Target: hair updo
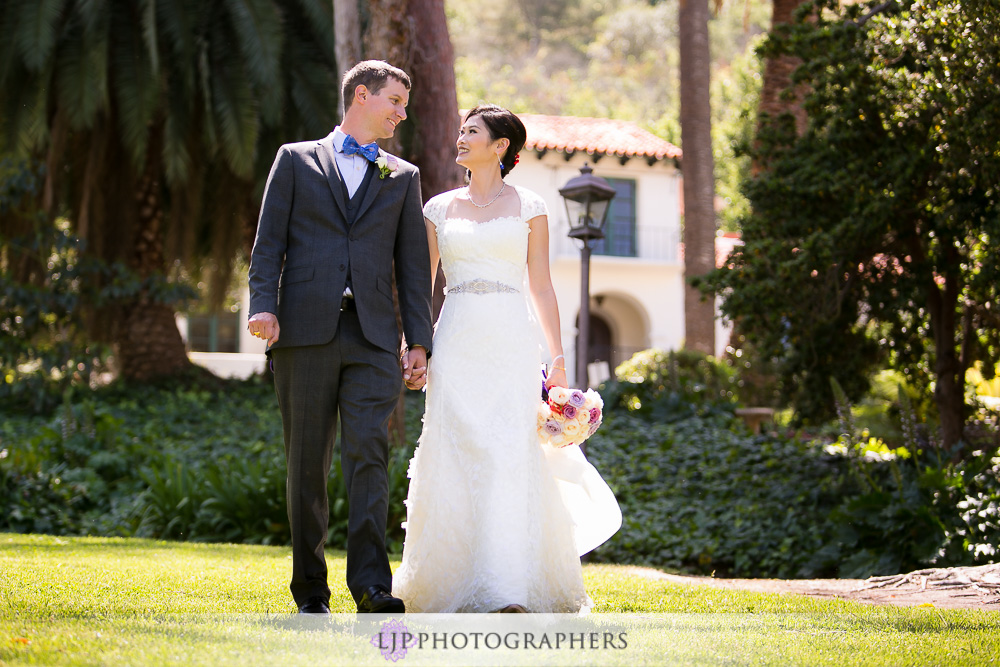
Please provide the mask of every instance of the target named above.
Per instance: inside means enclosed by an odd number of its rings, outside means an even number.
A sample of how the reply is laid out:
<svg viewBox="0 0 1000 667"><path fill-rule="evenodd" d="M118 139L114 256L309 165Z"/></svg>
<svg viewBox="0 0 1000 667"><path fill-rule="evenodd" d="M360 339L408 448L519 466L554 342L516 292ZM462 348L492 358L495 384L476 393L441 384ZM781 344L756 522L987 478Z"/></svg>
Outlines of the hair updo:
<svg viewBox="0 0 1000 667"><path fill-rule="evenodd" d="M504 138L508 139L509 145L501 160L501 177L505 177L516 165L519 152L523 149L526 141L526 130L524 124L513 112L493 104L482 104L476 106L467 113L464 120L465 121L477 116L481 118L489 133L491 140L495 141Z"/></svg>

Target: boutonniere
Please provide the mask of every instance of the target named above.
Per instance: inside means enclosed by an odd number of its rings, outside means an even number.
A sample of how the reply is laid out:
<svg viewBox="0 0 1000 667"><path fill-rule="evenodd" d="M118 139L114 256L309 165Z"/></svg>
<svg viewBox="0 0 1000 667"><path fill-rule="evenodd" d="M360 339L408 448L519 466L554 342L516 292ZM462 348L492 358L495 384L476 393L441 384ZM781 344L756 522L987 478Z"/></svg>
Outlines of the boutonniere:
<svg viewBox="0 0 1000 667"><path fill-rule="evenodd" d="M383 179L387 176L396 171L398 167L398 163L395 157L385 153L381 153L376 160L376 165L380 171L380 179Z"/></svg>

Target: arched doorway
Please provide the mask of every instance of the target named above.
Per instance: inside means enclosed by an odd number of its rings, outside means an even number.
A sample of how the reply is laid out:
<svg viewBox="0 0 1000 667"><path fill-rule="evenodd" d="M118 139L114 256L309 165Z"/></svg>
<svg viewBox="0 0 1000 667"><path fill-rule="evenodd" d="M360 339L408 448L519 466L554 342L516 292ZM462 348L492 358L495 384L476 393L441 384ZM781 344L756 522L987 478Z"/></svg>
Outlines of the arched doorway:
<svg viewBox="0 0 1000 667"><path fill-rule="evenodd" d="M638 352L650 347L649 332L649 319L640 303L629 294L618 292L604 292L594 296L590 311L590 326L588 334L587 364L598 362L607 362L609 372L613 373L615 368ZM579 324L579 312L576 321L577 331ZM574 351L579 348L578 337Z"/></svg>
<svg viewBox="0 0 1000 667"><path fill-rule="evenodd" d="M587 363L592 363L600 361L612 362L612 357L613 339L611 327L607 321L599 315L591 313L590 318Z"/></svg>
<svg viewBox="0 0 1000 667"><path fill-rule="evenodd" d="M596 384L608 378L614 369L614 355L615 345L614 334L608 321L596 313L590 312L590 327L587 333L587 365L604 361L603 368L596 371L591 367L588 380L592 384ZM576 340L576 349L580 350L580 316L578 312L576 320L577 335Z"/></svg>

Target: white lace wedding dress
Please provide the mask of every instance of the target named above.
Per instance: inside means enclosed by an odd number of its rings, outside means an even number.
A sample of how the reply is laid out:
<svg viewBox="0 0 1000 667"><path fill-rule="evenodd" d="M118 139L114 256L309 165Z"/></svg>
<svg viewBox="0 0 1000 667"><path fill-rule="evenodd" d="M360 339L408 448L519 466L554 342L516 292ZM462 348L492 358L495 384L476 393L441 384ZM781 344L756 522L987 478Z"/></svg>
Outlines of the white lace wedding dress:
<svg viewBox="0 0 1000 667"><path fill-rule="evenodd" d="M435 332L433 355L429 364L423 432L409 470L406 533L402 563L394 575L393 594L404 600L408 612L486 612L517 603L534 612L576 613L588 606L579 556L610 538L621 525L621 512L611 491L576 446L557 450L539 445L536 424L541 387L539 335L528 306L525 283L529 219L548 213L541 197L517 186L522 215L477 222L445 215L458 190L435 196L425 205L424 215L435 224L448 291Z"/></svg>

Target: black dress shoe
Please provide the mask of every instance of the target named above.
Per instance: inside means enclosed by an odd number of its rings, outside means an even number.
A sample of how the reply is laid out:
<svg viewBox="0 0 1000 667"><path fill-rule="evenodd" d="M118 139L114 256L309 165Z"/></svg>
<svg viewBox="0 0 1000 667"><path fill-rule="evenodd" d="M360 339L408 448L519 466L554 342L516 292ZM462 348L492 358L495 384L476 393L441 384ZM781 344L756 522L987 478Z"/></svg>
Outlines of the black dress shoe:
<svg viewBox="0 0 1000 667"><path fill-rule="evenodd" d="M327 599L319 596L314 596L309 598L307 602L299 606L298 614L330 614L330 611Z"/></svg>
<svg viewBox="0 0 1000 667"><path fill-rule="evenodd" d="M370 587L364 591L361 601L358 604L358 613L405 613L405 607L403 601L390 595L383 587L375 585Z"/></svg>

